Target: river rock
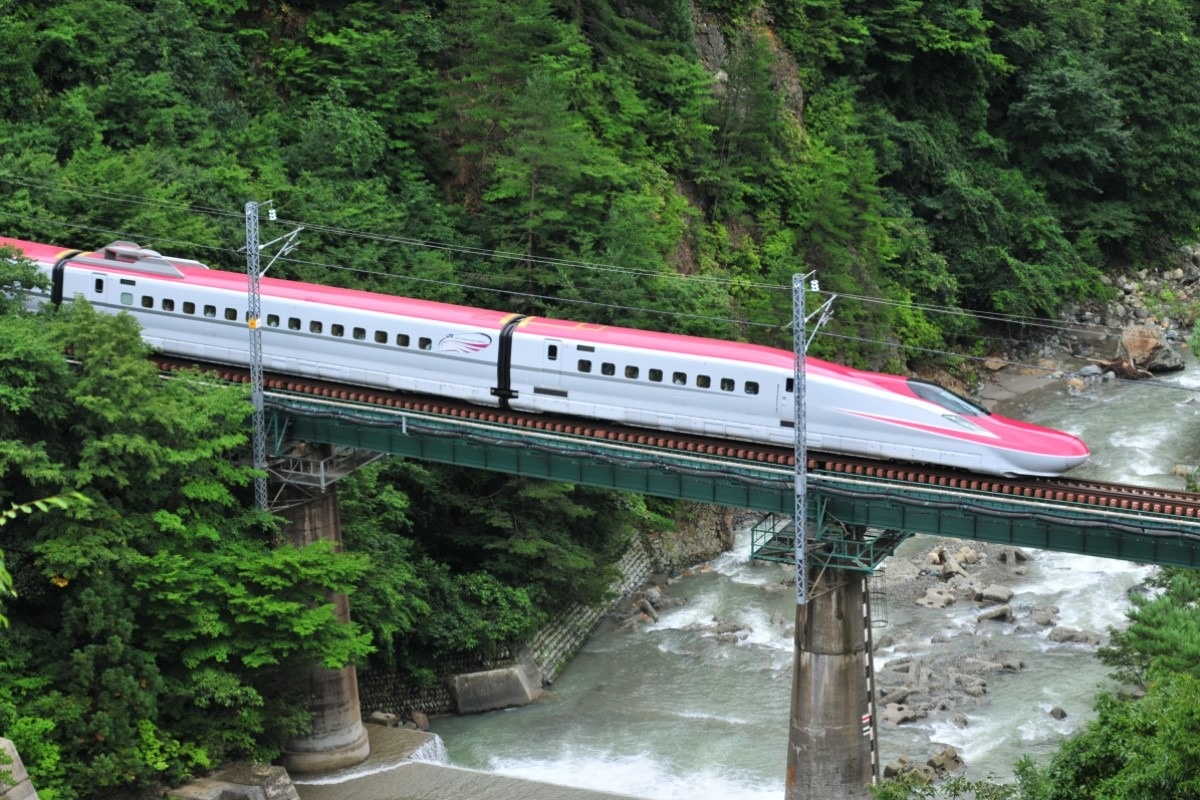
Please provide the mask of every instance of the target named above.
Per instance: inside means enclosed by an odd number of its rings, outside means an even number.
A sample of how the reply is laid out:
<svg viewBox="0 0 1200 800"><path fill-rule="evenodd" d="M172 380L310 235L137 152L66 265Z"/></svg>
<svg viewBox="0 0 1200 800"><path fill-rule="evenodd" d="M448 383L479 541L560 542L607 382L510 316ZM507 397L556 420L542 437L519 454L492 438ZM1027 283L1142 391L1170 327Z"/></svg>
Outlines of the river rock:
<svg viewBox="0 0 1200 800"><path fill-rule="evenodd" d="M896 760L885 765L883 772L885 778L891 779L904 775L910 775L920 782L927 785L936 780L937 776L933 769L927 764L919 764L903 756Z"/></svg>
<svg viewBox="0 0 1200 800"><path fill-rule="evenodd" d="M980 557L978 552L973 548L964 544L958 551L956 558L960 565L963 564L973 565L980 562Z"/></svg>
<svg viewBox="0 0 1200 800"><path fill-rule="evenodd" d="M990 621L996 621L1013 622L1013 613L1011 605L1004 604L986 609L976 617L977 622Z"/></svg>
<svg viewBox="0 0 1200 800"><path fill-rule="evenodd" d="M959 563L956 558L947 554L944 558L941 569L941 578L948 579L956 576L965 577L969 577L967 572Z"/></svg>
<svg viewBox="0 0 1200 800"><path fill-rule="evenodd" d="M1049 711L1050 716L1057 720L1062 720L1068 716L1067 712L1059 706L1056 706Z"/></svg>
<svg viewBox="0 0 1200 800"><path fill-rule="evenodd" d="M957 663L963 671L978 674L993 672L999 672L1005 669L1001 662L969 657Z"/></svg>
<svg viewBox="0 0 1200 800"><path fill-rule="evenodd" d="M935 586L927 589L926 594L922 597L917 599L916 603L924 607L937 609L944 608L955 603L956 599L954 593L947 588L939 586Z"/></svg>
<svg viewBox="0 0 1200 800"><path fill-rule="evenodd" d="M989 604L1008 603L1012 598L1014 593L1009 587L998 584L991 584L978 592L975 596L976 601Z"/></svg>
<svg viewBox="0 0 1200 800"><path fill-rule="evenodd" d="M1185 365L1180 354L1166 339L1163 329L1154 325L1127 326L1122 331L1118 349L1118 359L1128 359L1137 367L1153 373L1182 370Z"/></svg>
<svg viewBox="0 0 1200 800"><path fill-rule="evenodd" d="M1051 605L1036 605L1031 609L1030 618L1035 624L1042 626L1049 626L1057 624L1059 617L1060 610L1057 606Z"/></svg>
<svg viewBox="0 0 1200 800"><path fill-rule="evenodd" d="M1049 641L1060 643L1075 643L1096 646L1102 644L1104 638L1099 632L1080 630L1061 626L1057 626L1050 631L1047 637Z"/></svg>
<svg viewBox="0 0 1200 800"><path fill-rule="evenodd" d="M935 753L926 763L931 768L940 776L944 776L964 766L964 762L957 750L952 746L947 745Z"/></svg>
<svg viewBox="0 0 1200 800"><path fill-rule="evenodd" d="M1010 564L1015 564L1027 562L1033 560L1033 556L1028 552L1019 547L1002 548L997 555L998 559L1001 563Z"/></svg>
<svg viewBox="0 0 1200 800"><path fill-rule="evenodd" d="M905 704L893 703L888 703L885 707L881 715L881 721L887 724L895 726L905 723L915 721L924 717L925 713Z"/></svg>

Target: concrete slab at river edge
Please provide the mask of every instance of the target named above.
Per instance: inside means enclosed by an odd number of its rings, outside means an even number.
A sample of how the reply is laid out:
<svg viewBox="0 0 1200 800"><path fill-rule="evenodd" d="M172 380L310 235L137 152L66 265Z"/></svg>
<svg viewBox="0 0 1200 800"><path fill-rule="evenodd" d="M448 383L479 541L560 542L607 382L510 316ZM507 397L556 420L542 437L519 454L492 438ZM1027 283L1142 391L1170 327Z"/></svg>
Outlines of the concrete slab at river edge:
<svg viewBox="0 0 1200 800"><path fill-rule="evenodd" d="M300 800L460 800L464 798L487 798L491 800L639 800L629 796L538 782L427 762L410 761L405 758L432 738L431 734L367 724L372 752L365 763L353 768L329 775L293 775L292 780Z"/></svg>

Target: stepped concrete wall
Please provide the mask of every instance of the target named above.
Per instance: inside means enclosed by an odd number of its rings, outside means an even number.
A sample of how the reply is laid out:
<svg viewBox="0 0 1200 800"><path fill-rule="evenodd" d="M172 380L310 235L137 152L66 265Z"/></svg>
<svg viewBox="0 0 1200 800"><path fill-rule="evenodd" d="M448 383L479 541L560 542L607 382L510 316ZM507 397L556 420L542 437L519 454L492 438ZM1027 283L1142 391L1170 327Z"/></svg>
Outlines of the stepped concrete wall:
<svg viewBox="0 0 1200 800"><path fill-rule="evenodd" d="M652 572L651 559L640 540L636 540L617 565L621 576L614 585L614 600L602 606L577 605L564 609L539 630L521 653L502 653L486 663L465 662L444 664L443 678L426 690L408 686L393 674L377 670L358 673L358 686L363 714L378 711L400 714L413 710L429 714L479 711L527 703L534 699L542 686L552 682L589 637L602 617L613 609L619 600L644 583Z"/></svg>
<svg viewBox="0 0 1200 800"><path fill-rule="evenodd" d="M5 780L0 780L0 800L38 800L38 795L31 782L13 742L7 739L0 738L0 753L5 754L11 763L0 763L0 773L7 772L10 777Z"/></svg>

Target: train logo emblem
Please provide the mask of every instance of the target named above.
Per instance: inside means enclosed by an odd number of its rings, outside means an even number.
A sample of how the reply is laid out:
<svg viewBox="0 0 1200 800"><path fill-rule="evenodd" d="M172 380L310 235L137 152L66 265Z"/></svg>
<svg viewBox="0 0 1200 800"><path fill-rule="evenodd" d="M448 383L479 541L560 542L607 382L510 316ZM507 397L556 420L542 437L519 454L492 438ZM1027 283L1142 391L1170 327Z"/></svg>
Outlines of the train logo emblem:
<svg viewBox="0 0 1200 800"><path fill-rule="evenodd" d="M441 339L437 345L440 352L464 354L472 354L483 350L491 344L493 338L485 333L460 333L450 334Z"/></svg>

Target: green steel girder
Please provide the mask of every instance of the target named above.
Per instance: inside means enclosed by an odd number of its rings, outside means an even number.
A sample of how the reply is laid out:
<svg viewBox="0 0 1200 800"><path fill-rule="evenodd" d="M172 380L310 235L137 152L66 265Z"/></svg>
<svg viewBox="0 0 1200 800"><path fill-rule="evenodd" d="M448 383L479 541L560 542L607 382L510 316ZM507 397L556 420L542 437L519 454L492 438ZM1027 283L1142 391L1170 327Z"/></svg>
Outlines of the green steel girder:
<svg viewBox="0 0 1200 800"><path fill-rule="evenodd" d="M973 540L1146 563L1200 568L1200 521L1155 514L1104 509L1091 506L868 479L810 475L809 489L822 497L822 513L843 525Z"/></svg>
<svg viewBox="0 0 1200 800"><path fill-rule="evenodd" d="M791 468L672 451L637 448L624 444L412 412L390 411L353 403L269 394L266 401L274 430L292 440L330 444L519 475L788 515L796 508ZM1150 563L1200 568L1200 521L992 494L836 474L809 473L807 483L812 539L820 545L816 551L833 566L870 571L910 534L927 534ZM783 560L783 541L775 544L777 560Z"/></svg>
<svg viewBox="0 0 1200 800"><path fill-rule="evenodd" d="M747 467L742 462L663 450L649 450L582 437L572 437L424 414L379 412L355 405L271 400L267 401L272 415L287 417L286 432L292 439L358 448L400 456L565 482L728 506L785 513L793 506L790 470L778 470L773 474Z"/></svg>

